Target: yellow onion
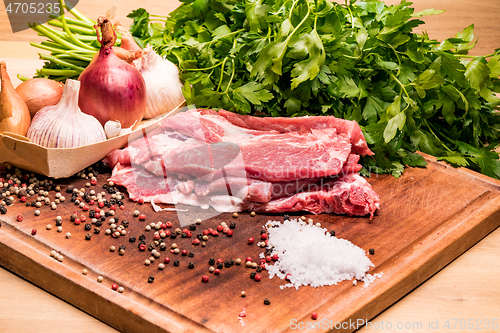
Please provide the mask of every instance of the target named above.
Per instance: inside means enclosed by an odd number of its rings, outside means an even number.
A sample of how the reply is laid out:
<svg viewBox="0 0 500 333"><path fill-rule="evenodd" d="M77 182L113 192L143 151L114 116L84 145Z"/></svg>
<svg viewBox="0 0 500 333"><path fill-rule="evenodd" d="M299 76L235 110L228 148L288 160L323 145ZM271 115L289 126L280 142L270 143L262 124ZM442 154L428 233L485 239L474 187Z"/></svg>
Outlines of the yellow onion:
<svg viewBox="0 0 500 333"><path fill-rule="evenodd" d="M35 78L22 82L15 90L25 102L28 107L31 117L33 117L41 108L54 105L58 103L61 97L64 87L62 83L52 80L44 78Z"/></svg>
<svg viewBox="0 0 500 333"><path fill-rule="evenodd" d="M0 78L1 82L0 89L0 133L9 132L25 136L29 128L31 119L27 105L23 100L16 92L8 75L5 62L1 61L0 64Z"/></svg>

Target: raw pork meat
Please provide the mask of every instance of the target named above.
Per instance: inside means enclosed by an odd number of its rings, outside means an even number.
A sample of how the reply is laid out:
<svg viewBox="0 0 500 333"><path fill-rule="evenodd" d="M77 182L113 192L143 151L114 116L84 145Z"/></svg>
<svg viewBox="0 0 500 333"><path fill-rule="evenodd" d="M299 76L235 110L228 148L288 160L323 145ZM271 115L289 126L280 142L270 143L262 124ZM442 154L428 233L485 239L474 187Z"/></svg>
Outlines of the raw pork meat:
<svg viewBox="0 0 500 333"><path fill-rule="evenodd" d="M353 215L372 215L379 206L379 198L366 180L356 173L362 168L358 163L360 155L372 155L357 123L332 117L272 118L262 118L238 115L224 110L190 110L162 120L158 128L130 142L126 149L111 151L106 160L114 168L110 180L126 187L132 200L142 198L146 201L160 203L182 203L205 208L210 206L219 211L236 211L251 210L270 213L308 211L315 214L330 213Z"/></svg>

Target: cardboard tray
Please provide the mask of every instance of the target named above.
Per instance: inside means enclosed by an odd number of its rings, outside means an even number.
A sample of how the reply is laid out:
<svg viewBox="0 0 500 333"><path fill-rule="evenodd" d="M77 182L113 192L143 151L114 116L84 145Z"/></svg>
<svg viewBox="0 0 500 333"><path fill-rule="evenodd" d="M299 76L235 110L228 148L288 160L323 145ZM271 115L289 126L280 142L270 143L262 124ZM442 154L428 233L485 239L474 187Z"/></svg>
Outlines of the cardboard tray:
<svg viewBox="0 0 500 333"><path fill-rule="evenodd" d="M144 131L148 132L156 128L161 120L180 112L186 105L185 100L170 112L142 122L136 130L132 132L94 144L73 148L47 148L31 142L26 137L11 133L0 133L0 163L7 162L17 167L50 177L55 178L67 178L98 161L103 159L112 150L125 147L128 143L130 134L131 136L139 135Z"/></svg>

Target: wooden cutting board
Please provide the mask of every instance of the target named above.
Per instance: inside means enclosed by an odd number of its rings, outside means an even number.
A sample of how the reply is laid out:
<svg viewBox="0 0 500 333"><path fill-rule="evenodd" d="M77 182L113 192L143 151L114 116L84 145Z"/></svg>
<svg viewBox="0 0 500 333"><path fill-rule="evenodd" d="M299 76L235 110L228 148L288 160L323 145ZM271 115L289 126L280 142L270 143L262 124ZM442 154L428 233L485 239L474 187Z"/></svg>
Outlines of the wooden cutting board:
<svg viewBox="0 0 500 333"><path fill-rule="evenodd" d="M371 222L366 216L356 218L332 215L306 216L365 250L375 248L375 254L368 256L375 265L369 273L384 273L369 286L345 281L335 286L315 288L308 287L279 289L285 282L277 278L269 279L266 271L261 272L262 281L256 282L249 277L254 270L243 265L223 268L219 277L208 272L208 258L236 259L257 258L263 249L246 243L249 237L258 238L263 225L269 220L284 220L282 215L252 217L246 212L233 219L232 214L222 214L197 225L192 238L165 239L168 248L173 241L181 248L193 252L194 258L159 250L161 256L148 267L144 263L151 255L148 250L142 252L128 238L146 235L146 244L153 242L153 231L145 231L145 226L152 222L173 221L174 228L179 227L176 212L155 213L150 205L140 205L125 199L125 210L117 209L115 216L130 221L126 236L115 238L104 234L109 218L101 228L101 234L92 234L91 240L85 240L84 223L77 225L68 220L72 212L89 216L68 199L55 210L43 205L40 216L34 216L34 209L16 201L0 219L0 264L5 267L121 331L133 332L292 332L301 325L322 325L317 331L354 331L435 273L500 225L500 182L468 170L452 168L425 156L429 163L427 168L407 169L399 180L389 176L373 176L369 181L381 197L381 208ZM190 244L196 235L209 227L214 228L223 221L236 223L233 238L222 234L216 238L211 236L204 247ZM85 188L86 179L55 180L62 188L61 193L69 197L64 191L69 184ZM54 220L57 215L63 216L63 232L57 233ZM97 185L85 189L100 191L107 174L101 174ZM48 255L54 250L62 254L65 261L59 262ZM124 256L109 250L112 245L117 249L122 245L126 247ZM159 271L158 263L168 256L172 261ZM132 215L135 209L145 214L145 222ZM123 293L114 292L110 286L115 283L125 289ZM209 275L209 283L201 283L201 275ZM309 315L317 311L318 319L314 322ZM15 221L18 213L24 216L23 222ZM181 261L178 267L172 266L175 259ZM194 262L194 268L188 269L188 262ZM102 283L97 282L98 275L104 277ZM52 230L46 230L46 224L52 224ZM240 292L245 290L247 297L241 297ZM272 304L263 305L266 297ZM148 277L154 277L154 282L148 283ZM66 238L66 232L71 232L71 238ZM30 233L37 228L36 236ZM54 190L48 197L54 198ZM84 268L89 274L81 274ZM238 317L242 311L246 317ZM193 224L197 217L192 215Z"/></svg>

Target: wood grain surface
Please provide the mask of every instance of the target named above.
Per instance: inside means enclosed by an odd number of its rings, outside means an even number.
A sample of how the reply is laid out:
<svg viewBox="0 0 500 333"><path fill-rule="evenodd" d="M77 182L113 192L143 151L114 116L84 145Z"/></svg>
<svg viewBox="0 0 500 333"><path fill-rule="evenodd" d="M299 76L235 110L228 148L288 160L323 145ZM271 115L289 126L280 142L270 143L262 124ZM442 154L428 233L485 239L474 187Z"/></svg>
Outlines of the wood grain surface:
<svg viewBox="0 0 500 333"><path fill-rule="evenodd" d="M45 206L38 217L33 215L34 208L18 203L10 207L8 213L0 217L3 222L0 231L0 264L121 331L140 332L286 332L293 331L292 321L307 322L312 311L319 314L319 321L332 323L320 331L326 331L339 323L340 332L352 332L352 325L374 317L450 262L500 225L500 182L466 170L458 170L430 160L427 168L408 169L399 180L387 175L370 178L370 182L384 204L372 221L365 217L352 217L331 215L309 216L329 231L335 230L337 237L347 239L367 251L370 247L377 250L370 258L375 266L369 273L384 275L368 286L345 281L334 286L317 288L308 287L280 289L284 282L276 278L269 280L266 271L261 272L262 282L254 281L248 277L253 270L242 265L222 268L219 276L207 273L209 258L259 258L262 248L246 244L249 237L259 237L263 225L270 220L282 221L284 217L259 215L252 217L247 213L241 213L237 219L226 213L204 221L193 232L193 238L204 229L214 228L223 221L236 223L233 236L209 237L206 247L191 245L192 239L179 236L160 240L167 245L164 249L153 245L153 231L144 230L150 222L173 221L172 231L180 226L176 212L154 213L151 205L140 205L124 198L125 210L116 209L115 219L128 222L127 236L111 237L103 232L109 226L111 217L105 218L102 226L83 223L77 225L69 220L72 213L90 218L90 214L67 199L55 211ZM54 181L64 195L68 186L85 189L87 180L75 178ZM62 232L44 229L58 216L62 216ZM105 171L98 176L98 184L90 188L99 193L110 174ZM169 252L174 242L179 248L193 253L193 257ZM160 254L150 265L143 264L156 248ZM64 262L59 262L48 255L53 250L64 256ZM158 270L158 264L166 257L172 260L163 270ZM143 236L144 244L151 248L141 252L136 246ZM199 215L195 210L189 208L189 220L194 221ZM113 283L124 288L123 295L111 290ZM137 210L147 217L142 222L132 213ZM201 277L204 273L210 276L210 283L201 283ZM52 201L57 193L46 188ZM268 307L262 303L266 297L273 302ZM116 254L121 245L126 250L123 255ZM248 315L240 321L238 316L243 310ZM18 213L25 217L22 222L16 221ZM102 229L102 233L94 234L95 227ZM104 277L102 284L96 281L98 276ZM240 297L240 291L246 291L247 297ZM178 259L180 263L176 268L173 261ZM128 237L135 237L136 241L131 243Z"/></svg>
<svg viewBox="0 0 500 333"><path fill-rule="evenodd" d="M498 313L500 313L499 298L500 269L497 264L500 247L500 230L498 229L434 276L394 305L371 321L377 325L362 329L361 332L388 332L387 327L380 323L402 324L403 328L391 329L395 332L450 332L465 331L458 326L454 329L443 327L447 319L453 325L453 319L461 320L474 319L476 324L491 318L500 321ZM0 332L51 332L62 331L63 326L65 332L113 332L113 329L66 303L5 270L0 268ZM426 24L423 28L427 30L432 38L442 39L451 36L470 24L474 23L478 44L472 54L488 54L500 45L500 32L496 25L498 15L500 11L500 2L492 0L474 1L469 0L447 1L417 1L414 6L419 10L427 8L446 9L446 13L436 17L425 18ZM6 20L3 4L0 4L0 59L8 61L9 67L17 74L29 75L41 66L37 56L37 50L27 45L27 40L37 40L36 36L30 32L12 34ZM118 7L116 16L126 22L125 16L130 10L142 6L155 13L163 14L178 4L174 1L146 1L140 4L128 0L119 2L105 1L81 1L77 7L88 16L99 15L97 8L102 8L104 12L114 5ZM482 332L495 332L499 330L487 329L483 326ZM438 330L431 327L433 322L439 322Z"/></svg>

